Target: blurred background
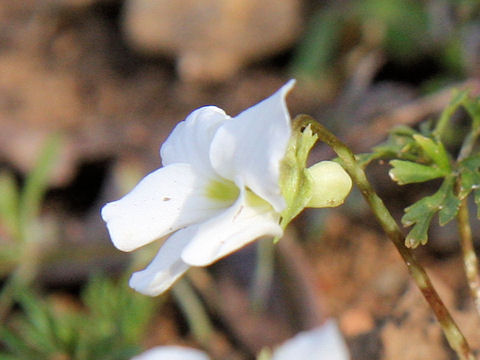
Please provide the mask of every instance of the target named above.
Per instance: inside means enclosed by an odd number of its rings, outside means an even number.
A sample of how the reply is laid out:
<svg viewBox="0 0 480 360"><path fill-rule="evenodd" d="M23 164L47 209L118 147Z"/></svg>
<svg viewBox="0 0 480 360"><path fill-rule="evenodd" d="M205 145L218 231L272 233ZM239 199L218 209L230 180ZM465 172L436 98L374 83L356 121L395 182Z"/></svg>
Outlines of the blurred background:
<svg viewBox="0 0 480 360"><path fill-rule="evenodd" d="M449 102L453 88L469 89L477 96L480 92L480 3L475 0L353 0L331 1L295 0L23 0L0 2L0 328L0 359L126 359L153 345L185 344L206 349L217 359L252 359L262 348L280 343L300 331L320 324L328 316L336 317L354 359L452 359L439 329L392 246L384 238L358 193L354 191L344 207L331 210L308 210L293 223L285 237L273 250L268 239L229 257L207 269L195 270L169 294L151 299L134 293L126 287L128 274L145 266L156 251L155 245L129 255L114 249L99 214L102 205L128 192L142 176L160 166L159 148L174 126L198 106L216 104L232 116L270 95L290 78L297 78L297 85L288 98L291 114L308 113L325 124L357 152L366 152L385 138L390 127L401 124L413 126L428 118L435 118ZM477 322L462 272L455 227L432 228L430 243L417 251L474 347L480 345ZM372 166L371 179L398 219L404 208L429 189L421 186L398 187L389 180L385 163ZM320 144L312 154L312 162L334 156Z"/></svg>

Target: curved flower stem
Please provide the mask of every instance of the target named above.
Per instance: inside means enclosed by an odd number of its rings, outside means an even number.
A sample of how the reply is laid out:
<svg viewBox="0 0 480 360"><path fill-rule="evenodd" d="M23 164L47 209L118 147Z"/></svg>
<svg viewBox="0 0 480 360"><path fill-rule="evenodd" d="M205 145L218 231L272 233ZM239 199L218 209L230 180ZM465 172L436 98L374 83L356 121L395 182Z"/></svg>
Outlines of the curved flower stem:
<svg viewBox="0 0 480 360"><path fill-rule="evenodd" d="M335 151L342 161L342 164L360 190L375 216L390 240L391 240L399 252L416 284L429 304L441 326L445 336L450 346L457 354L460 359L465 360L474 360L475 358L471 351L468 343L433 286L429 277L412 252L404 246L404 235L379 196L375 192L368 180L364 171L357 162L352 151L333 134L311 117L307 115L300 115L295 119L294 127L300 130L310 125L312 130L318 137Z"/></svg>

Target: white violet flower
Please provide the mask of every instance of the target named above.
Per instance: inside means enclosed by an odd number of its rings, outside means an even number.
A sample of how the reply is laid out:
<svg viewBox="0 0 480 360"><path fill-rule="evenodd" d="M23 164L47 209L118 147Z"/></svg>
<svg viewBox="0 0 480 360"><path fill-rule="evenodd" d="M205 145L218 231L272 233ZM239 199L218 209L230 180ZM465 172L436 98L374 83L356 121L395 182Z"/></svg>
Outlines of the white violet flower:
<svg viewBox="0 0 480 360"><path fill-rule="evenodd" d="M280 360L303 359L340 360L349 360L350 356L345 341L334 320L328 319L323 325L308 331L301 332L274 349L273 354L268 351L262 351L257 358L259 360ZM209 356L205 353L199 350L177 346L158 346L130 359L134 360L210 360Z"/></svg>
<svg viewBox="0 0 480 360"><path fill-rule="evenodd" d="M336 206L342 203L351 188L351 180L338 163L323 176L319 172L305 169L306 158L317 137L307 130L296 136L292 136L291 121L285 100L287 94L295 83L291 80L270 97L234 117L227 116L224 111L213 106L199 108L178 124L162 146L160 151L163 167L149 174L129 193L119 200L106 204L102 210L102 216L107 225L112 241L117 248L123 251L132 251L168 234L172 234L162 246L152 262L143 270L133 274L129 283L131 287L144 294L154 296L164 292L191 266L206 266L262 236L280 237L287 223L306 206ZM336 199L321 201L312 199L319 192L313 190L317 181L327 190L319 193L338 193L327 189L337 189L340 182L343 187Z"/></svg>
<svg viewBox="0 0 480 360"><path fill-rule="evenodd" d="M271 360L309 359L334 360L347 360L350 358L348 349L335 321L330 318L321 326L311 330L302 332L287 341L275 349Z"/></svg>
<svg viewBox="0 0 480 360"><path fill-rule="evenodd" d="M208 355L201 351L196 349L180 346L158 346L148 350L139 355L135 356L130 360L208 360L210 359Z"/></svg>

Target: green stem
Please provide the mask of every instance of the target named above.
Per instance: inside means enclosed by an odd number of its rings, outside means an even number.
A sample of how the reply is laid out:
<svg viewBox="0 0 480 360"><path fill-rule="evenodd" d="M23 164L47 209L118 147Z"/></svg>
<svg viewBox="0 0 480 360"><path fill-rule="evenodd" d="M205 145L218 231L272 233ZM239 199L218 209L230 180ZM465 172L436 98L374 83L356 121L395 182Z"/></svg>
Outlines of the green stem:
<svg viewBox="0 0 480 360"><path fill-rule="evenodd" d="M460 234L460 243L462 252L464 267L471 295L475 304L477 312L480 316L480 279L478 271L478 260L473 246L472 235L469 220L469 213L467 199L462 199L457 216L458 229Z"/></svg>
<svg viewBox="0 0 480 360"><path fill-rule="evenodd" d="M470 155L472 151L477 139L480 134L480 127L475 128L477 129L472 129L472 131L468 133L468 134L465 139L460 150L457 160L457 162L459 162L463 160Z"/></svg>
<svg viewBox="0 0 480 360"><path fill-rule="evenodd" d="M259 310L259 311L264 309L272 283L274 271L274 244L271 239L263 239L257 243L257 257L254 281L252 289L252 302L254 309Z"/></svg>
<svg viewBox="0 0 480 360"><path fill-rule="evenodd" d="M460 244L462 252L464 267L470 291L472 297L478 314L480 315L480 278L478 270L479 265L473 244L472 234L471 230L467 197L461 201L456 219L460 236ZM457 164L469 156L470 156L477 139L480 133L480 128L474 124L472 126L472 131L466 136L459 153L457 160ZM457 181L457 190L460 186L459 181Z"/></svg>
<svg viewBox="0 0 480 360"><path fill-rule="evenodd" d="M199 298L186 279L180 279L172 289L173 294L187 320L193 335L200 344L207 347L211 339L214 332L214 328L210 321L207 313Z"/></svg>
<svg viewBox="0 0 480 360"><path fill-rule="evenodd" d="M335 151L342 161L342 164L360 190L375 216L388 237L397 249L404 261L412 277L433 311L443 330L445 336L450 346L457 354L460 359L465 360L474 360L475 358L468 343L433 286L429 277L421 265L410 250L404 246L404 235L379 196L376 194L368 180L364 171L357 162L354 155L351 150L334 135L323 126L307 115L299 115L295 120L294 127L301 130L310 125L313 132L318 135L319 139L327 144Z"/></svg>

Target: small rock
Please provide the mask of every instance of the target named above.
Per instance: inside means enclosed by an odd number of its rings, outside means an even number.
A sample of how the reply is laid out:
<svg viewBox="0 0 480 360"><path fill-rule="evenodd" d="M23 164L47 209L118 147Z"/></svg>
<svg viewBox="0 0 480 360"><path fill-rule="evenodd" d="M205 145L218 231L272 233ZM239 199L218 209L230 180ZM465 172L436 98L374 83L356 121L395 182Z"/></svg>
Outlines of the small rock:
<svg viewBox="0 0 480 360"><path fill-rule="evenodd" d="M181 1L159 0L126 0L124 11L123 26L126 37L132 47L149 55L160 54L175 57L179 74L182 80L189 82L221 81L229 78L245 64L253 60L271 55L288 47L298 36L301 22L300 7L300 0L285 0L281 1L267 0L187 0Z"/></svg>

